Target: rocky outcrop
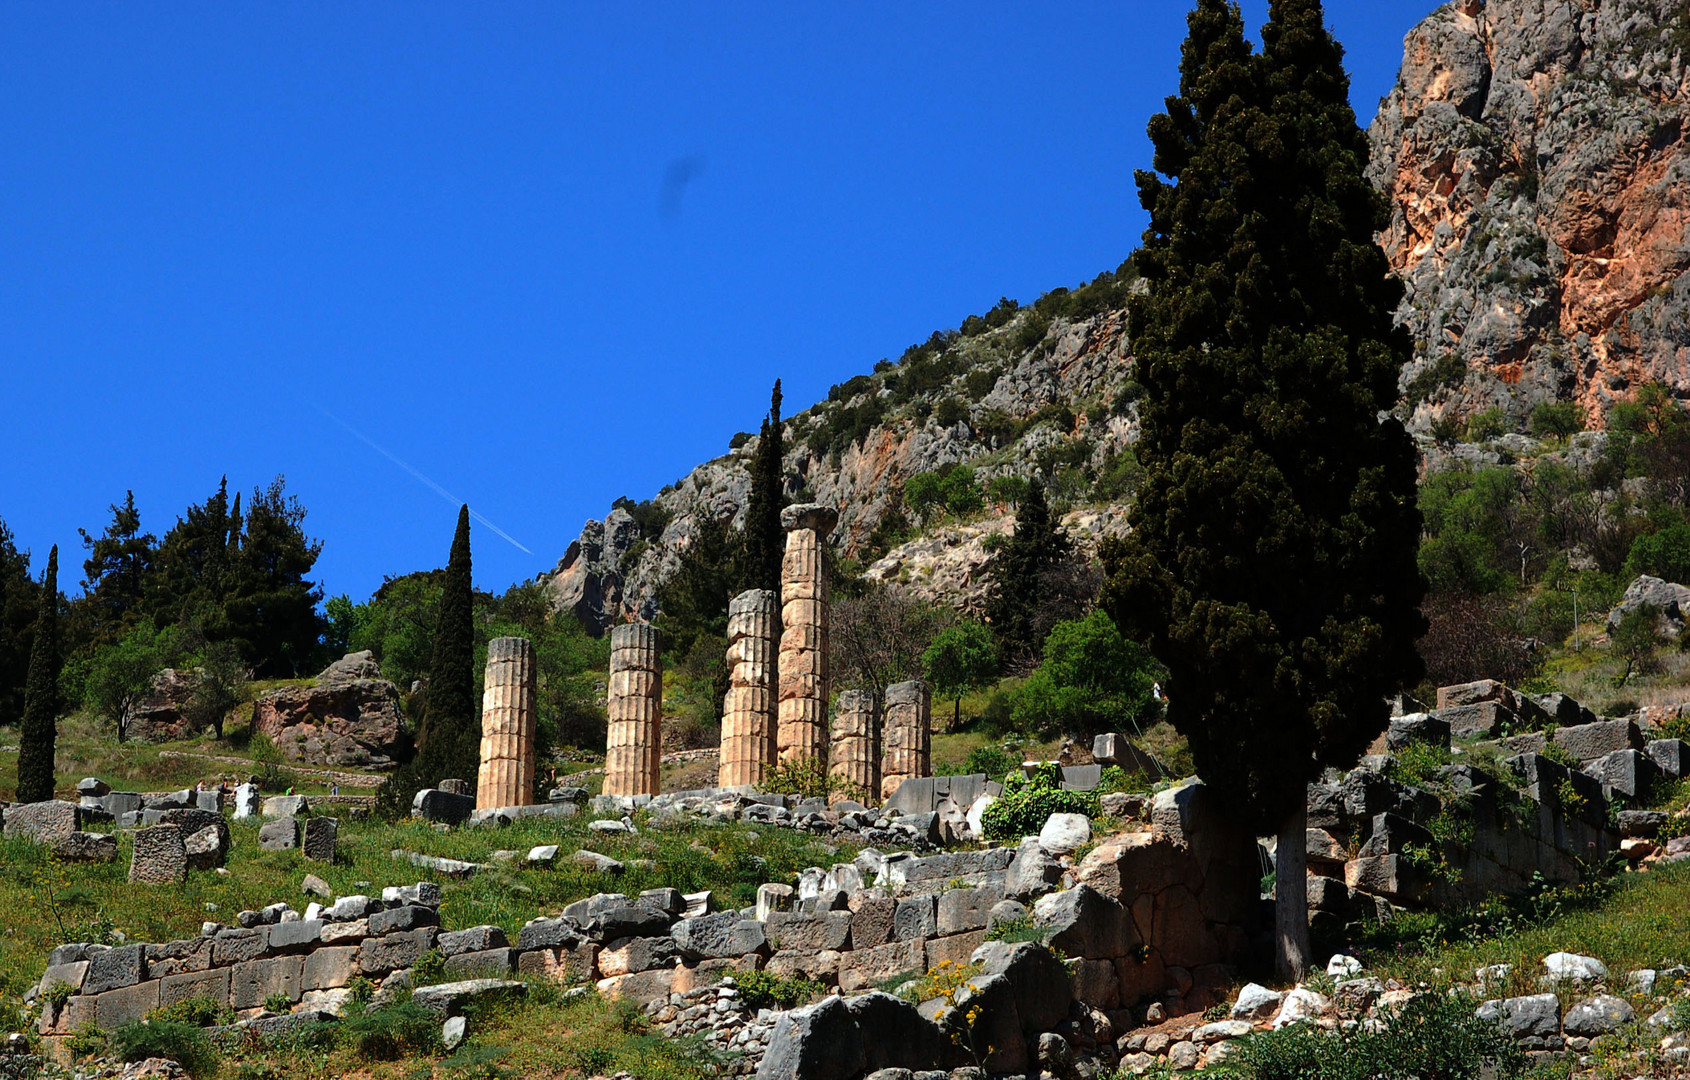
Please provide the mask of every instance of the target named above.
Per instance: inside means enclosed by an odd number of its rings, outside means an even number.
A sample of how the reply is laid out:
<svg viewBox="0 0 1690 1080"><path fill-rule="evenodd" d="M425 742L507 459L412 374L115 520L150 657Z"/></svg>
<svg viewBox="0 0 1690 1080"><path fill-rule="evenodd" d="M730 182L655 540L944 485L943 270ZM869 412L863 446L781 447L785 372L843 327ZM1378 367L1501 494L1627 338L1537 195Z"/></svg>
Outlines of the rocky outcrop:
<svg viewBox="0 0 1690 1080"><path fill-rule="evenodd" d="M147 696L133 707L122 733L124 737L152 741L165 741L185 738L192 733L192 723L187 715L200 681L195 672L165 668L153 676Z"/></svg>
<svg viewBox="0 0 1690 1080"><path fill-rule="evenodd" d="M394 756L406 734L398 687L380 677L380 668L369 651L348 654L321 672L310 686L284 686L265 693L254 702L253 730L270 736L286 760L304 765L385 768L395 765Z"/></svg>
<svg viewBox="0 0 1690 1080"><path fill-rule="evenodd" d="M1690 338L1684 330L1689 304L1690 155L1681 115L1690 93L1684 61L1690 50L1690 12L1677 0L1461 0L1442 6L1408 34L1400 77L1372 125L1372 180L1392 197L1393 215L1381 241L1407 288L1400 315L1417 339L1416 361L1404 371L1405 410L1421 431L1442 414L1457 418L1498 406L1517 429L1536 403L1569 398L1581 403L1592 426L1600 426L1606 407L1648 381L1664 382L1679 398L1690 398Z"/></svg>

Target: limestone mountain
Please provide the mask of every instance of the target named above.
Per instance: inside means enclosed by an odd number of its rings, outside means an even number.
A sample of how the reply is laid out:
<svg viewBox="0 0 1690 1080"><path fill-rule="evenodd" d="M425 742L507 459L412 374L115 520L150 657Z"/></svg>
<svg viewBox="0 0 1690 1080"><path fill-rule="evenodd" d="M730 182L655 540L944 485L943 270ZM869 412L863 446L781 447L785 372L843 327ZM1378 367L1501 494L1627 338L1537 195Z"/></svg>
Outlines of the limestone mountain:
<svg viewBox="0 0 1690 1080"><path fill-rule="evenodd" d="M1380 240L1407 289L1398 317L1415 335L1416 357L1403 373L1400 412L1434 457L1447 457L1426 435L1455 431L1488 414L1492 431L1521 431L1540 402L1575 401L1591 427L1601 426L1607 406L1653 381L1690 400L1690 157L1683 118L1690 94L1690 0L1460 0L1437 8L1407 35L1399 78L1370 126L1372 181L1391 196L1394 216ZM1007 302L834 388L828 398L786 421L788 496L839 506L836 551L863 564L870 578L901 580L925 597L971 607L979 604L989 536L1011 527L1011 500L990 498L994 479L1042 476L1072 529L1092 538L1122 527L1134 480L1135 390L1123 308L1135 281L1130 262L1080 289L1056 291L1023 308ZM644 528L626 508L589 523L555 570L542 576L558 599L597 626L655 610L657 592L707 520L740 519L756 438L735 436L736 446L657 494ZM985 518L972 524L932 523L902 500L905 480L965 464L987 494Z"/></svg>

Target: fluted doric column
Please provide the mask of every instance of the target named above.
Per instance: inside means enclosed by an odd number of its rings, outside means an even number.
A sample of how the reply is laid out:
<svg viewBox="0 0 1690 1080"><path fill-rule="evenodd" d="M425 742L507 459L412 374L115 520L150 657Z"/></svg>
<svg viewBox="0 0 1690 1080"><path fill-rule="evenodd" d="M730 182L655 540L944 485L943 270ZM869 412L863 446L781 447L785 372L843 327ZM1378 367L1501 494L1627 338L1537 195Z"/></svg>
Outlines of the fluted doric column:
<svg viewBox="0 0 1690 1080"><path fill-rule="evenodd" d="M613 795L658 794L661 745L662 678L658 630L646 623L631 623L613 627L608 694L608 724L606 769L603 793Z"/></svg>
<svg viewBox="0 0 1690 1080"><path fill-rule="evenodd" d="M889 798L906 779L931 775L930 725L931 707L930 689L924 681L914 680L891 685L886 689L884 726L885 756L882 771L881 798Z"/></svg>
<svg viewBox="0 0 1690 1080"><path fill-rule="evenodd" d="M478 810L533 803L534 769L534 746L537 704L537 667L532 642L520 637L502 637L490 641L485 669L479 770L476 801Z"/></svg>
<svg viewBox="0 0 1690 1080"><path fill-rule="evenodd" d="M881 715L876 695L872 691L850 690L840 693L833 723L830 750L830 772L847 783L861 789L867 799L873 800L880 791L881 761Z"/></svg>
<svg viewBox="0 0 1690 1080"><path fill-rule="evenodd" d="M729 609L727 662L730 666L730 687L724 700L718 781L721 786L760 785L776 759L775 644L777 627L778 597L773 590L749 590L732 599Z"/></svg>
<svg viewBox="0 0 1690 1080"><path fill-rule="evenodd" d="M779 757L782 762L812 760L825 770L828 753L828 710L830 683L828 667L829 625L829 590L822 544L839 519L836 508L814 504L799 504L783 509L780 521L788 536L782 563L782 633L778 662L778 720L776 737Z"/></svg>

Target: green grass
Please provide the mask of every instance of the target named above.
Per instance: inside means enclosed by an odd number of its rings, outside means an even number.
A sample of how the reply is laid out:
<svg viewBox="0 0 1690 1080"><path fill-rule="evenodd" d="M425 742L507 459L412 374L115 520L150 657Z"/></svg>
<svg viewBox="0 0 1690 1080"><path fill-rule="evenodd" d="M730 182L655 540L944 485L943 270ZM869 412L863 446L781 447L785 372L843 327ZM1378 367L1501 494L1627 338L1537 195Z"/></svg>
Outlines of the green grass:
<svg viewBox="0 0 1690 1080"><path fill-rule="evenodd" d="M237 912L284 900L302 909L309 900L298 888L306 873L324 878L337 895L376 893L384 886L423 880L438 880L445 890L441 921L447 930L496 923L514 940L525 921L600 891L631 892L667 885L687 892L714 889L718 908L752 904L758 884L789 880L798 869L853 859L857 849L831 845L794 830L773 827L719 826L690 821L640 823L635 837L589 833L585 817L566 822L526 821L509 826L439 832L424 822L358 823L342 818L338 864L308 863L297 851L259 852L256 821L232 822L234 848L227 875L195 872L182 887L156 888L127 882L130 836L121 833L118 861L102 865L57 865L29 840L0 841L0 956L0 1027L42 972L49 949L65 941L96 940L118 929L130 940L160 942L196 935L203 920L232 923ZM554 869L527 869L522 863L496 864L466 882L447 879L391 857L394 848L482 863L498 848L522 853L539 844L559 844L562 856ZM598 851L629 864L625 875L610 878L568 863L568 856L580 847Z"/></svg>

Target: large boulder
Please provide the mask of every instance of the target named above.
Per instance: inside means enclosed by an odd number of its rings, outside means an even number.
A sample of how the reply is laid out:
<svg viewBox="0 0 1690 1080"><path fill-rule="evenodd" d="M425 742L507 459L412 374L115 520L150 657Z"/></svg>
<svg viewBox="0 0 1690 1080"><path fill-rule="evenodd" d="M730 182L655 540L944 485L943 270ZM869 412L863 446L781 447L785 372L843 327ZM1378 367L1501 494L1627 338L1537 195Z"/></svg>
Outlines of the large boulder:
<svg viewBox="0 0 1690 1080"><path fill-rule="evenodd" d="M942 1062L945 1044L942 1031L922 1016L914 1004L879 990L847 999L846 1006L859 1031L867 1071L891 1068L899 1068L917 1071L935 1069Z"/></svg>
<svg viewBox="0 0 1690 1080"><path fill-rule="evenodd" d="M782 1013L776 1023L765 1054L755 1074L757 1080L850 1080L862 1071L866 1062L862 1034L854 1017L842 998L835 994L814 1005Z"/></svg>
<svg viewBox="0 0 1690 1080"><path fill-rule="evenodd" d="M1660 614L1661 620L1671 632L1676 633L1685 627L1685 609L1690 608L1690 587L1643 574L1635 579L1627 589L1621 601L1608 615L1607 627L1614 630L1628 613L1644 605L1653 606Z"/></svg>
<svg viewBox="0 0 1690 1080"><path fill-rule="evenodd" d="M379 667L369 651L348 654L324 669L309 686L283 686L261 695L254 703L253 729L269 736L287 761L311 766L381 768L393 767L405 730L399 690L393 683L381 678Z"/></svg>
<svg viewBox="0 0 1690 1080"><path fill-rule="evenodd" d="M1035 943L986 942L974 952L970 961L980 964L984 975L1001 975L1006 978L1013 993L1017 1011L1024 1033L1030 1036L1053 1028L1068 1016L1073 984L1066 966L1045 946Z"/></svg>
<svg viewBox="0 0 1690 1080"><path fill-rule="evenodd" d="M199 687L199 675L195 672L165 668L152 677L147 694L133 707L123 733L128 738L152 741L163 741L184 738L191 734L192 725L187 716L191 702Z"/></svg>

